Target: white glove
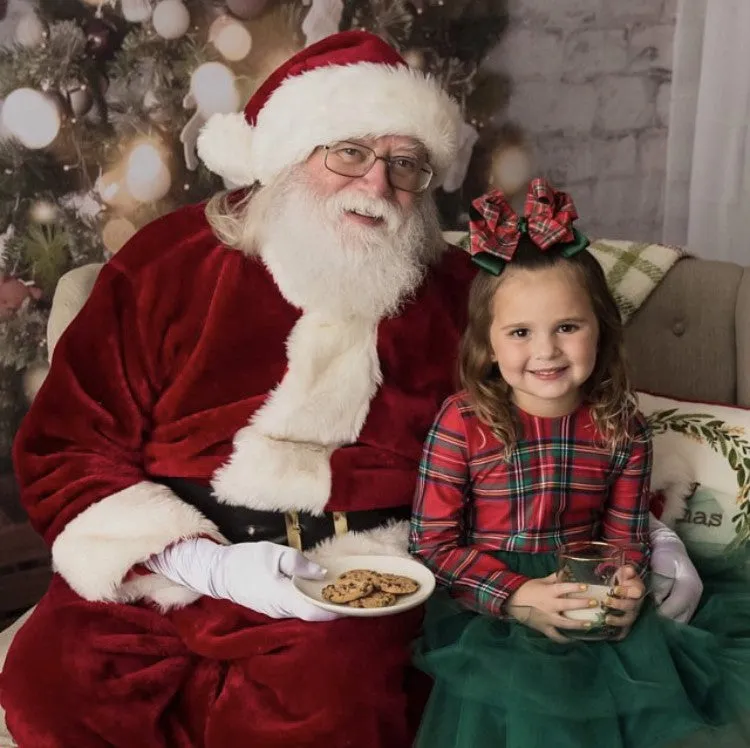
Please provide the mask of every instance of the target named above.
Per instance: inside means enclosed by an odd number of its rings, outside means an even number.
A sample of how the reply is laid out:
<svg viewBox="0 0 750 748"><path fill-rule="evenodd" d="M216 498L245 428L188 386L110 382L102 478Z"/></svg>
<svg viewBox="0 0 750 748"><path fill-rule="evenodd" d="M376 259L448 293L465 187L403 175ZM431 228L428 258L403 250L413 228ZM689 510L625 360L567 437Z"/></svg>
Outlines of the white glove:
<svg viewBox="0 0 750 748"><path fill-rule="evenodd" d="M295 549L269 542L242 543L231 545L221 545L204 538L182 540L150 558L144 563L147 568L203 595L230 600L240 605L273 618L297 618L308 621L325 621L337 618L336 614L321 609L304 599L292 585L291 576L295 575L308 579L322 579L327 572Z"/></svg>
<svg viewBox="0 0 750 748"><path fill-rule="evenodd" d="M703 590L703 584L687 553L685 546L676 533L650 514L650 536L652 548L651 558L652 582L652 590L660 615L685 623L691 619L700 601Z"/></svg>

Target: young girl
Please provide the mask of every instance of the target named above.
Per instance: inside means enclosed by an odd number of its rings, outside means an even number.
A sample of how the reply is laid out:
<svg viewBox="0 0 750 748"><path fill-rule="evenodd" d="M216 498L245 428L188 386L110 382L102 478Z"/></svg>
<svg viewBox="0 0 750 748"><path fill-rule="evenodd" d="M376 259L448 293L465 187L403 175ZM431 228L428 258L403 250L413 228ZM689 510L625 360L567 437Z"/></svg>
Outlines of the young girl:
<svg viewBox="0 0 750 748"><path fill-rule="evenodd" d="M690 627L657 616L638 571L647 561L651 447L647 425L639 412L626 374L621 320L599 264L585 248L588 242L572 225L577 215L570 197L535 179L520 219L499 192L474 202L470 252L481 267L469 298L469 321L459 358L462 391L446 400L425 443L411 529L410 550L434 572L442 589L428 603L424 635L417 648L415 663L435 681L416 744L421 748L620 748L674 745L676 740L727 739L727 746L750 745L747 717L750 712L750 586L735 595L724 590L706 599ZM607 625L619 634L605 641L575 641L590 623L568 612L598 605L575 583L556 580L556 551L569 542L603 540L628 548L629 565L621 567L608 606Z"/></svg>

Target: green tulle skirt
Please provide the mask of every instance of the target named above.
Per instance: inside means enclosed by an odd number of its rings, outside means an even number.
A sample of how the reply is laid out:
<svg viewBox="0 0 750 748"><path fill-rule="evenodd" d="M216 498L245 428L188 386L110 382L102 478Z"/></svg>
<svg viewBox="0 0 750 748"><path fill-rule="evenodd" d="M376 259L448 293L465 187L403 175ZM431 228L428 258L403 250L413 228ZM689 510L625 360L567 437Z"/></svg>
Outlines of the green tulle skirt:
<svg viewBox="0 0 750 748"><path fill-rule="evenodd" d="M689 748L741 748L750 744L750 563L739 558L698 562L704 584L703 602L689 626L659 617L648 600L628 636L621 642L586 642L556 643L524 625L474 613L459 606L443 592L436 593L428 603L423 636L414 650L416 666L433 677L434 685L416 743L417 748L650 748L654 746ZM513 569L531 577L544 577L555 568L554 554L499 554Z"/></svg>

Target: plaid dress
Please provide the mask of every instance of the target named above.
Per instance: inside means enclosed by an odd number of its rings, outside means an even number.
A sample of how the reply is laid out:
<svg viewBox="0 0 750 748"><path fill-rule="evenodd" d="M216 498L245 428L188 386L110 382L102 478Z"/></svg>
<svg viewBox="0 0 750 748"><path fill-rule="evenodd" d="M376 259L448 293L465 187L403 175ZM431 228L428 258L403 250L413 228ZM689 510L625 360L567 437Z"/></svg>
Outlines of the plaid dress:
<svg viewBox="0 0 750 748"><path fill-rule="evenodd" d="M474 610L499 615L506 599L529 578L510 570L493 552L550 553L568 541L608 539L629 543L645 552L648 540L649 485L652 455L647 423L639 414L633 425L634 440L612 452L602 441L586 405L561 418L535 417L517 409L520 426L518 443L509 460L503 458L501 445L490 429L479 421L463 392L447 398L427 437L422 458L411 525L410 550L432 570L440 584L448 588L452 596Z"/></svg>
<svg viewBox="0 0 750 748"><path fill-rule="evenodd" d="M583 407L563 418L541 418L518 412L522 435L509 460L504 462L500 443L477 418L461 392L445 401L424 446L410 540L412 551L434 571L442 588L427 601L422 635L414 646L414 664L433 680L414 748L673 748L679 746L750 746L750 550L733 560L721 559L715 568L700 564L705 597L689 626L661 617L648 597L632 629L622 641L552 641L539 632L503 614L503 603L526 579L545 577L556 568L555 551L563 542L599 538L633 542L636 548L647 543L648 493L651 449L647 427L640 415L633 421L634 440L612 454L598 439L589 408Z"/></svg>

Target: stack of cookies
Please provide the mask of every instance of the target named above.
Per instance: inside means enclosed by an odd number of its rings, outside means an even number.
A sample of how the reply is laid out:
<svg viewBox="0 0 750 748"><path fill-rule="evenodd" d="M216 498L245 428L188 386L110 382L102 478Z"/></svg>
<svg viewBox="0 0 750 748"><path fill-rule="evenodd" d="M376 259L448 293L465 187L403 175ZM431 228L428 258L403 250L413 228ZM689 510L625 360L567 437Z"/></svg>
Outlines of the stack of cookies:
<svg viewBox="0 0 750 748"><path fill-rule="evenodd" d="M322 595L325 600L337 604L358 608L381 608L391 606L395 604L399 596L407 595L416 592L419 588L419 583L409 577L386 573L377 572L365 569L353 569L340 574L334 583L325 586L322 590Z"/></svg>

